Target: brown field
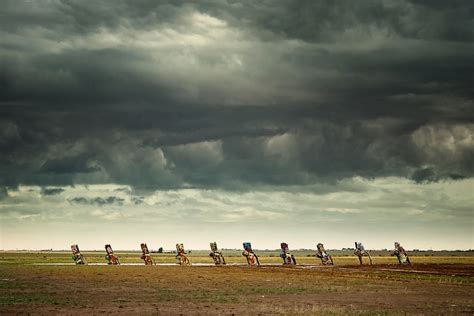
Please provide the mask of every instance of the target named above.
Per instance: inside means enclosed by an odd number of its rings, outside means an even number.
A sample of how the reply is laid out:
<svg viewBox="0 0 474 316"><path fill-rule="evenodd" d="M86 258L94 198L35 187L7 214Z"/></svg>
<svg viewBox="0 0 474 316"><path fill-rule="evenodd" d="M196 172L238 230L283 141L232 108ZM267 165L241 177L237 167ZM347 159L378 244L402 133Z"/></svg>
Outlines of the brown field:
<svg viewBox="0 0 474 316"><path fill-rule="evenodd" d="M30 313L34 314L85 313L164 314L359 314L474 314L474 264L472 256L460 257L447 256L433 257L413 257L414 265L398 267L390 256L377 258L374 266L359 266L349 257L334 257L337 265L333 267L322 267L311 257L312 266L285 267L268 265L255 268L243 266L228 266L224 267L204 266L181 267L177 266L112 266L36 265L31 263L55 263L67 258L67 254L36 254L0 253L0 314ZM196 255L193 261L197 262L209 259ZM273 257L263 257L261 261L273 263ZM301 257L299 262L308 263L309 259ZM127 261L127 254L122 254L123 261ZM136 258L134 253L128 260ZM164 255L162 259L172 257Z"/></svg>

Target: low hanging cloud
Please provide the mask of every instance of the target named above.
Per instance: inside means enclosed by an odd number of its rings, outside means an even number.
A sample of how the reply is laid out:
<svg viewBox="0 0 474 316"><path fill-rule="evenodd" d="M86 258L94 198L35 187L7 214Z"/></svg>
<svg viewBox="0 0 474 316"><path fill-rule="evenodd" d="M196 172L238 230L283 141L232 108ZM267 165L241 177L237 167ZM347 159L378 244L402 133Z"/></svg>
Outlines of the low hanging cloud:
<svg viewBox="0 0 474 316"><path fill-rule="evenodd" d="M72 204L95 205L101 206L106 205L113 205L111 204L123 205L124 201L124 199L112 196L111 196L103 198L104 197L98 197L91 199L86 198L82 197L75 197L67 200Z"/></svg>

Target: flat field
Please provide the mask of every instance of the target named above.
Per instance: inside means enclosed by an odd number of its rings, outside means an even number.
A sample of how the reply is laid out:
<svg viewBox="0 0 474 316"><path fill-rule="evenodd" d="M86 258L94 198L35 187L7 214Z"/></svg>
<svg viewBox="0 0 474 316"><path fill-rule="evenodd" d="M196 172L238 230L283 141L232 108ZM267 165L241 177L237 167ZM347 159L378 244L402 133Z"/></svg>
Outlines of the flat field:
<svg viewBox="0 0 474 316"><path fill-rule="evenodd" d="M261 256L262 267L254 268L236 264L244 263L238 252L228 251L225 256L230 265L221 267L197 265L187 267L160 265L153 266L135 265L108 266L98 265L79 266L69 265L72 261L67 252L0 252L0 314L32 313L36 314L77 313L172 314L374 314L474 314L474 256L469 253L439 253L412 256L413 265L409 266L399 266L394 258L375 253L373 266L359 266L355 257L347 255L334 256L335 266L329 267L320 265L316 258L295 251L299 265L294 267L278 266L280 259L270 252L264 252ZM123 263L135 264L141 263L138 253L117 252ZM205 252L193 251L190 255L191 262L204 264L212 262ZM104 263L104 254L100 252L84 252L89 263ZM153 254L158 263L174 263L173 254Z"/></svg>

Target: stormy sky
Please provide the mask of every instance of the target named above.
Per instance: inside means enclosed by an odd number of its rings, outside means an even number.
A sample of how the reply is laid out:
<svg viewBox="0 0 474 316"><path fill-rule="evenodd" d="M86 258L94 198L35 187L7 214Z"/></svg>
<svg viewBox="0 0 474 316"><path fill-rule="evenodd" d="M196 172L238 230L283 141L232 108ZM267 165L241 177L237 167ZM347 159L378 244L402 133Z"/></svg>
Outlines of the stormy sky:
<svg viewBox="0 0 474 316"><path fill-rule="evenodd" d="M206 249L209 241L217 241L220 247L239 248L242 241L251 240L256 248L276 248L284 240L294 247L314 248L320 240L329 248L350 247L357 239L370 248L390 248L398 240L407 248L462 249L474 248L474 6L473 1L232 1L34 1L0 0L0 249L68 248L74 242L86 249L101 249L106 242L119 249L138 249L138 242L147 241L151 248L173 248L178 241L191 248Z"/></svg>

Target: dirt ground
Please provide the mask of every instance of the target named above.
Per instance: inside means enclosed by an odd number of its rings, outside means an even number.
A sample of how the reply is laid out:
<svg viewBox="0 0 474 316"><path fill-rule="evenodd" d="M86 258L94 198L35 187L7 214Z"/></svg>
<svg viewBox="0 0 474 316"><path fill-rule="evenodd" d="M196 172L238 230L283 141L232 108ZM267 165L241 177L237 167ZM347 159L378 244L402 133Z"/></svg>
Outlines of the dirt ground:
<svg viewBox="0 0 474 316"><path fill-rule="evenodd" d="M286 267L264 266L253 268L238 266L214 267L193 266L189 267L169 266L45 266L23 265L0 265L0 315L23 313L27 314L88 313L160 314L164 315L195 314L392 314L474 314L474 264L415 264L411 266L386 265L382 264L371 266L348 265L329 267Z"/></svg>

